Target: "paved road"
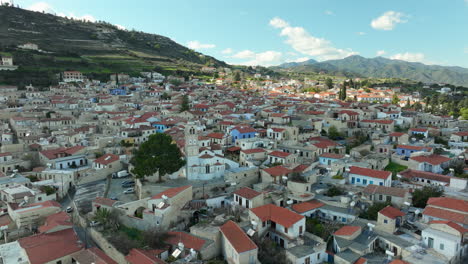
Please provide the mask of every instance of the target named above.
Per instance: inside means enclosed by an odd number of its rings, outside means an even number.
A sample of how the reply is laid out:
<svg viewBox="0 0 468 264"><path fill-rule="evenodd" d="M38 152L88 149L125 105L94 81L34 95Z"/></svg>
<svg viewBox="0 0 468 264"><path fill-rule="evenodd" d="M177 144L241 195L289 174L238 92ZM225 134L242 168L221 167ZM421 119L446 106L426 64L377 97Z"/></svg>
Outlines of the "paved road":
<svg viewBox="0 0 468 264"><path fill-rule="evenodd" d="M87 229L75 225L73 228L77 234L80 240L81 241L83 242L85 247L87 248L94 247L98 247L96 243L94 242L89 234L86 230Z"/></svg>
<svg viewBox="0 0 468 264"><path fill-rule="evenodd" d="M133 179L130 177L125 177L127 178L123 178L111 179L108 193L107 197L110 198L117 198L117 200L122 202L125 203L137 200L137 198L135 194L123 194L124 190L128 189L121 186L122 182Z"/></svg>

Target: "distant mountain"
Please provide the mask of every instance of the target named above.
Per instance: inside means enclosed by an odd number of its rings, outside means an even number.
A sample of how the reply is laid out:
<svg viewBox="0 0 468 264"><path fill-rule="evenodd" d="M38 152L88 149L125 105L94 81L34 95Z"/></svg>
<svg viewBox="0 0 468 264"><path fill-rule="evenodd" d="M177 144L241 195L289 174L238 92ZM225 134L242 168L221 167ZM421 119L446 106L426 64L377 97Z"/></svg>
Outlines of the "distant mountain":
<svg viewBox="0 0 468 264"><path fill-rule="evenodd" d="M300 66L309 65L317 63L317 61L313 59L311 59L301 62L290 62L284 63L278 66L278 67L283 68L290 68Z"/></svg>
<svg viewBox="0 0 468 264"><path fill-rule="evenodd" d="M121 30L117 26L104 22L93 23L70 19L45 13L35 12L13 7L0 6L0 52L7 52L13 55L15 63L21 67L17 72L26 71L34 72L42 70L56 72L68 69L82 71L86 73L102 73L102 75L117 72L137 73L144 70L155 70L190 74L199 70L206 65L218 67L229 67L226 63L183 46L164 36L131 30ZM33 43L38 45L43 52L19 50L15 47L26 43ZM14 73L0 73L9 76Z"/></svg>
<svg viewBox="0 0 468 264"><path fill-rule="evenodd" d="M455 66L426 65L421 63L387 59L382 57L370 58L366 58L357 55L353 55L339 60L331 60L303 65L294 65L290 67L284 67L278 66L278 68L285 68L289 71L308 72L318 72L323 71L332 74L339 74L347 76L351 75L359 77L392 78L401 78L424 82L446 83L456 85L468 87L468 69Z"/></svg>

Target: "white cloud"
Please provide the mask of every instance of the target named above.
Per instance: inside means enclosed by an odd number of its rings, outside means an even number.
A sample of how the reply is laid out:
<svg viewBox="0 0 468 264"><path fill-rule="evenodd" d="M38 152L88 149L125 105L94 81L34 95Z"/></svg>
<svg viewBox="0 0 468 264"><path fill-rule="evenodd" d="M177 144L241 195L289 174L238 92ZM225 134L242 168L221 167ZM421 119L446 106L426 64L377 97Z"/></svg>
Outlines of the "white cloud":
<svg viewBox="0 0 468 264"><path fill-rule="evenodd" d="M126 27L119 24L114 24L118 29L123 30L127 30L127 28Z"/></svg>
<svg viewBox="0 0 468 264"><path fill-rule="evenodd" d="M56 15L58 16L72 18L78 20L82 20L86 21L95 22L97 21L97 19L91 15L87 14L80 16L78 16L73 13L68 13L68 14L60 12L58 13L54 10L53 6L46 2L38 2L33 4L25 9L37 12L42 12Z"/></svg>
<svg viewBox="0 0 468 264"><path fill-rule="evenodd" d="M42 12L46 13L55 14L55 11L54 11L52 6L49 4L45 2L39 2L35 3L26 8L28 10L34 11L37 12Z"/></svg>
<svg viewBox="0 0 468 264"><path fill-rule="evenodd" d="M273 51L268 51L257 53L254 52L249 50L245 50L237 53L230 57L236 59L240 59L247 60L239 63L231 63L234 64L238 64L252 66L262 65L263 66L269 66L281 64L281 63L285 61L283 59L283 55L281 52Z"/></svg>
<svg viewBox="0 0 468 264"><path fill-rule="evenodd" d="M282 28L289 27L289 24L285 21L283 19L276 17L272 19L271 19L269 23L272 26L276 28Z"/></svg>
<svg viewBox="0 0 468 264"><path fill-rule="evenodd" d="M198 42L200 41L194 40L196 41L189 41L187 44L187 46L191 49L197 50L198 49L209 49L214 48L217 46L213 44L205 44Z"/></svg>
<svg viewBox="0 0 468 264"><path fill-rule="evenodd" d="M408 16L400 12L390 11L388 11L384 13L379 17L371 21L371 24L372 28L379 30L393 30L396 25L397 24L402 23L406 23L407 21L405 18Z"/></svg>
<svg viewBox="0 0 468 264"><path fill-rule="evenodd" d="M377 56L381 56L387 53L385 52L387 51L381 50L377 51L376 54Z"/></svg>
<svg viewBox="0 0 468 264"><path fill-rule="evenodd" d="M229 48L227 48L223 50L222 53L223 54L231 54L233 51L233 49Z"/></svg>
<svg viewBox="0 0 468 264"><path fill-rule="evenodd" d="M302 27L292 27L285 21L277 17L270 20L269 24L274 27L281 29L280 36L286 37L286 43L290 45L295 50L305 55L317 57L320 60L340 59L348 56L358 54L358 53L348 49L341 49L333 47L331 42L325 39L313 36Z"/></svg>
<svg viewBox="0 0 468 264"><path fill-rule="evenodd" d="M425 56L423 53L413 53L407 52L405 53L399 53L394 55L389 58L391 59L398 60L402 60L412 62L422 62L428 64L428 60L427 62Z"/></svg>
<svg viewBox="0 0 468 264"><path fill-rule="evenodd" d="M366 33L364 32L357 32L358 35L363 36L361 35L366 35Z"/></svg>
<svg viewBox="0 0 468 264"><path fill-rule="evenodd" d="M255 57L255 53L252 51L248 50L244 50L244 51L237 52L237 53L230 57L233 57L231 58L242 59L248 59L253 58Z"/></svg>
<svg viewBox="0 0 468 264"><path fill-rule="evenodd" d="M326 10L325 13L327 15L334 15L334 13L332 11L328 10Z"/></svg>
<svg viewBox="0 0 468 264"><path fill-rule="evenodd" d="M300 57L302 58L298 58L293 61L295 62L302 62L306 61L310 59L309 57Z"/></svg>

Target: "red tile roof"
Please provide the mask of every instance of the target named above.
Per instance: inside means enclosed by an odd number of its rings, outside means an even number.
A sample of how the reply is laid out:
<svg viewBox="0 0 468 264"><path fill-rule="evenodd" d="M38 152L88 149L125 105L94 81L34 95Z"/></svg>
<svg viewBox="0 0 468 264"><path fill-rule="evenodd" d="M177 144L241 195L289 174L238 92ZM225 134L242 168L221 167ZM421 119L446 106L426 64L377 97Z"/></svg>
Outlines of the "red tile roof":
<svg viewBox="0 0 468 264"><path fill-rule="evenodd" d="M130 264L166 264L166 262L156 257L156 254L153 254L153 250L147 250L137 249L133 248L125 258Z"/></svg>
<svg viewBox="0 0 468 264"><path fill-rule="evenodd" d="M223 133L211 133L206 136L210 138L223 139L224 135Z"/></svg>
<svg viewBox="0 0 468 264"><path fill-rule="evenodd" d="M466 229L460 225L450 221L436 220L432 220L434 221L430 221L429 224L443 224L448 226L456 230L462 235L468 232L468 229Z"/></svg>
<svg viewBox="0 0 468 264"><path fill-rule="evenodd" d="M388 264L409 264L411 263L402 260L396 259L392 261Z"/></svg>
<svg viewBox="0 0 468 264"><path fill-rule="evenodd" d="M77 152L85 148L86 147L80 146L73 146L75 147L65 148L60 148L48 150L41 151L40 153L50 160L55 159L60 157L60 155L67 156L73 155Z"/></svg>
<svg viewBox="0 0 468 264"><path fill-rule="evenodd" d="M344 155L333 153L322 153L324 154L320 155L320 157L329 158L336 159L340 159L344 157Z"/></svg>
<svg viewBox="0 0 468 264"><path fill-rule="evenodd" d="M359 113L353 111L347 110L342 110L338 113L342 114L346 114L351 116L354 115L359 115Z"/></svg>
<svg viewBox="0 0 468 264"><path fill-rule="evenodd" d="M367 259L362 257L361 257L355 262L353 263L356 264L363 264L367 263Z"/></svg>
<svg viewBox="0 0 468 264"><path fill-rule="evenodd" d="M408 169L399 173L398 174L407 179L418 178L426 179L435 181L444 182L448 184L450 183L451 176L429 172Z"/></svg>
<svg viewBox="0 0 468 264"><path fill-rule="evenodd" d="M359 226L351 226L347 225L349 226L344 226L337 230L334 234L334 235L341 236L350 236L361 230L361 227Z"/></svg>
<svg viewBox="0 0 468 264"><path fill-rule="evenodd" d="M365 168L353 166L351 166L350 169L350 173L364 176L382 179L387 179L392 176L390 175L393 173L386 171L376 170Z"/></svg>
<svg viewBox="0 0 468 264"><path fill-rule="evenodd" d="M285 152L281 151L273 151L271 152L267 155L281 158L285 158L289 156L290 155L292 154L290 153Z"/></svg>
<svg viewBox="0 0 468 264"><path fill-rule="evenodd" d="M186 185L188 186L184 186L172 188L166 190L152 197L151 199L161 199L163 195L168 196L166 197L171 198L175 196L185 190L191 187L191 185Z"/></svg>
<svg viewBox="0 0 468 264"><path fill-rule="evenodd" d="M254 250L258 248L256 244L251 240L237 224L230 220L229 221L224 224L224 225L219 228L222 233L238 253Z"/></svg>
<svg viewBox="0 0 468 264"><path fill-rule="evenodd" d="M379 120L375 119L377 120L362 120L362 122L369 123L374 123L387 124L391 124L395 121L391 120Z"/></svg>
<svg viewBox="0 0 468 264"><path fill-rule="evenodd" d="M263 169L265 172L274 177L283 176L284 176L292 172L292 171L280 165L274 167Z"/></svg>
<svg viewBox="0 0 468 264"><path fill-rule="evenodd" d="M39 232L42 233L46 232L58 226L67 226L71 228L74 225L71 221L70 217L67 213L62 211L58 213L50 215L46 218L45 223L45 224L39 227Z"/></svg>
<svg viewBox="0 0 468 264"><path fill-rule="evenodd" d="M427 205L422 214L425 215L448 220L466 225L468 225L468 215L465 213L459 213L452 211L437 208L431 207L427 207Z"/></svg>
<svg viewBox="0 0 468 264"><path fill-rule="evenodd" d="M406 134L402 132L392 132L394 133L390 133L389 136L394 137L400 137Z"/></svg>
<svg viewBox="0 0 468 264"><path fill-rule="evenodd" d="M95 247L91 248L88 248L88 249L77 252L72 255L72 258L78 262L76 263L81 263L108 264L117 264L117 262L112 259L101 250Z"/></svg>
<svg viewBox="0 0 468 264"><path fill-rule="evenodd" d="M429 129L421 128L410 128L410 131L421 132L427 132L428 130Z"/></svg>
<svg viewBox="0 0 468 264"><path fill-rule="evenodd" d="M429 197L427 204L433 206L434 206L451 209L463 212L468 213L468 201L446 197L431 197L430 199Z"/></svg>
<svg viewBox="0 0 468 264"><path fill-rule="evenodd" d="M256 148L252 149L242 150L240 151L246 154L250 154L257 153L266 152L266 150L261 148Z"/></svg>
<svg viewBox="0 0 468 264"><path fill-rule="evenodd" d="M433 154L434 155L423 156L425 155L413 157L409 158L411 159L421 163L428 163L434 165L439 165L446 162L450 161L451 159L447 157L439 155Z"/></svg>
<svg viewBox="0 0 468 264"><path fill-rule="evenodd" d="M431 147L421 146L404 145L398 145L397 148L399 148L411 150L421 151L425 150L423 151L429 151L433 149Z"/></svg>
<svg viewBox="0 0 468 264"><path fill-rule="evenodd" d="M119 160L119 156L118 155L110 154L106 154L94 160L94 163L98 163L103 165L107 165L111 163Z"/></svg>
<svg viewBox="0 0 468 264"><path fill-rule="evenodd" d="M175 231L170 231L172 232L168 232L169 237L165 240L165 242L174 246L177 246L179 242L183 243L185 248L192 248L197 251L201 251L204 246L207 242L207 241L191 234L185 232Z"/></svg>
<svg viewBox="0 0 468 264"><path fill-rule="evenodd" d="M263 221L271 220L287 228L291 227L293 225L305 217L292 211L288 209L271 204L267 204L262 206L251 209L251 213L252 212Z"/></svg>
<svg viewBox="0 0 468 264"><path fill-rule="evenodd" d="M72 254L82 249L81 245L78 242L78 237L72 228L50 233L44 233L19 239L18 241L20 245L26 252L31 263L32 264L40 264L47 263Z"/></svg>
<svg viewBox="0 0 468 264"><path fill-rule="evenodd" d="M256 131L254 128L247 126L237 126L232 129L232 130L236 130L240 133L242 134L247 133L257 132Z"/></svg>
<svg viewBox="0 0 468 264"><path fill-rule="evenodd" d="M405 215L404 213L397 209L391 206L388 206L383 209L379 211L379 213L387 217L392 219L396 219L397 217L401 217Z"/></svg>
<svg viewBox="0 0 468 264"><path fill-rule="evenodd" d="M311 200L313 201L308 201L296 204L293 204L292 207L293 210L298 213L303 213L314 209L319 208L325 205L325 204L317 200Z"/></svg>
<svg viewBox="0 0 468 264"><path fill-rule="evenodd" d="M242 187L244 188L239 189L234 192L233 193L237 195L250 200L251 199L256 197L260 195L261 193L256 191L252 189L247 187Z"/></svg>

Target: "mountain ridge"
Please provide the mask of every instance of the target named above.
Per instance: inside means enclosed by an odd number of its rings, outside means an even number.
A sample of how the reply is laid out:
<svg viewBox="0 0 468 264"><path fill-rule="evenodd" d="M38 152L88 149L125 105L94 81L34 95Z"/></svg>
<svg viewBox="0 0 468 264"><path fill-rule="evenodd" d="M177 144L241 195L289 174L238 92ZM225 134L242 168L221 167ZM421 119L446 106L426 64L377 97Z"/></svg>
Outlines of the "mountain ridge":
<svg viewBox="0 0 468 264"><path fill-rule="evenodd" d="M323 71L329 73L344 73L345 76L363 77L386 78L403 78L423 82L427 82L446 83L468 87L468 69L463 67L455 66L428 65L418 62L409 62L401 60L395 60L382 57L366 58L359 55L353 55L348 57L341 59L310 63L306 61L304 64L287 67L283 64L273 68L281 70L304 72L319 72Z"/></svg>

